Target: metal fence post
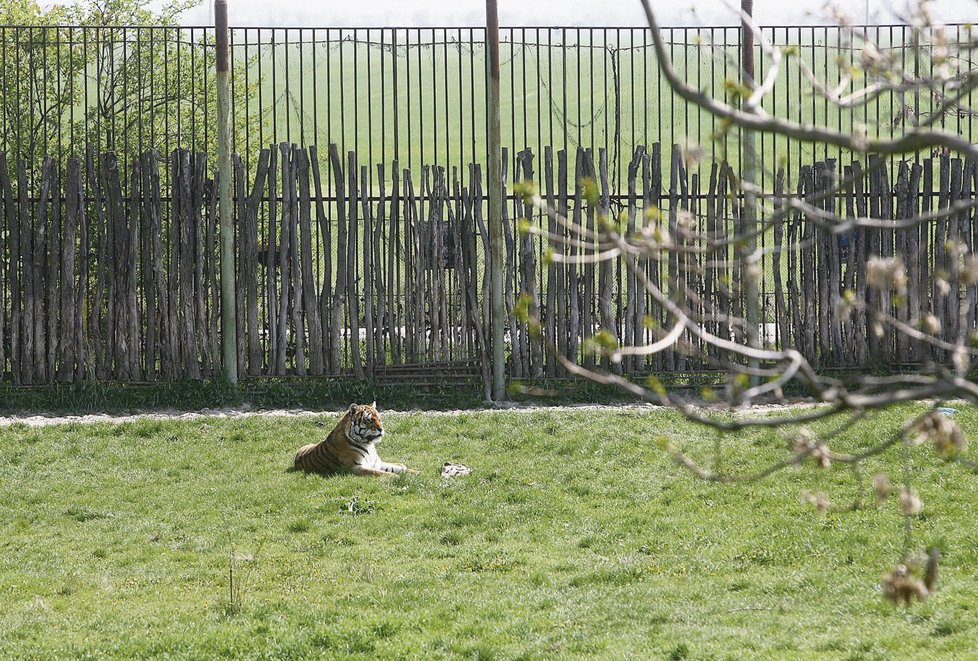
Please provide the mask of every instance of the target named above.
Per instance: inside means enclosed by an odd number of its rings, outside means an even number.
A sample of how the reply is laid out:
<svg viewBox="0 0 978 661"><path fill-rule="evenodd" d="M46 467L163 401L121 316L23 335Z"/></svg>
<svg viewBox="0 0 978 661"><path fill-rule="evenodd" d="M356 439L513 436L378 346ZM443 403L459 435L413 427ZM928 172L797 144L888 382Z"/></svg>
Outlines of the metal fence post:
<svg viewBox="0 0 978 661"><path fill-rule="evenodd" d="M221 286L221 348L223 375L232 386L236 386L238 381L235 290L234 241L232 220L230 131L229 50L228 7L227 0L215 0L217 109L218 119L217 154L219 169L219 202Z"/></svg>

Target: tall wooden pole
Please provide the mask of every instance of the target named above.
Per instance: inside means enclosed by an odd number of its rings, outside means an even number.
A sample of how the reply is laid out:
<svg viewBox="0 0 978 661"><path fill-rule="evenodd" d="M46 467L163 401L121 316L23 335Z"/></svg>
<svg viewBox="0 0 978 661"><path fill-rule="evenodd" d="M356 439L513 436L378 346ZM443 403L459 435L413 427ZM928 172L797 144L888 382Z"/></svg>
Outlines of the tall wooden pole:
<svg viewBox="0 0 978 661"><path fill-rule="evenodd" d="M489 230L491 254L490 283L490 306L492 362L492 397L497 403L505 398L505 386L503 284L504 256L504 230L502 218L502 182L500 120L500 71L498 10L496 0L486 0L487 31L486 36L489 59L488 120L488 146Z"/></svg>
<svg viewBox="0 0 978 661"><path fill-rule="evenodd" d="M236 322L235 281L231 192L232 188L230 136L230 85L228 10L227 0L215 0L217 111L217 154L219 169L219 203L221 286L221 348L223 375L231 385L236 386L238 380Z"/></svg>
<svg viewBox="0 0 978 661"><path fill-rule="evenodd" d="M757 212L756 195L751 187L755 185L757 157L753 132L746 128L742 133L743 161L742 159L743 217L742 231L749 236L742 248L741 265L747 268L743 276L745 304L746 337L748 345L753 348L760 348L759 326L760 325L758 280L759 280L761 263L754 263L757 250L756 228L757 224ZM753 0L741 0L741 8L745 17L742 22L742 46L741 51L743 84L748 89L753 90L755 77L754 50L754 37L752 29L746 18L752 16L753 8ZM753 360L748 364L753 368L757 367L757 361Z"/></svg>

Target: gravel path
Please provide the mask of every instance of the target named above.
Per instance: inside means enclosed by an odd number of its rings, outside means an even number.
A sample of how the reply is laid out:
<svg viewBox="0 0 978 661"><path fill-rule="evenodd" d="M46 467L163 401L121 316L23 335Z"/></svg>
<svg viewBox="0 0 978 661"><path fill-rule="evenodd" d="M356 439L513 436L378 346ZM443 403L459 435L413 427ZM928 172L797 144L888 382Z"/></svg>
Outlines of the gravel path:
<svg viewBox="0 0 978 661"><path fill-rule="evenodd" d="M193 420L205 418L238 419L258 416L289 417L309 417L338 415L339 410L316 411L293 409L255 410L246 408L204 409L192 412L168 410L134 414L92 414L53 416L42 415L0 416L0 428L18 424L34 427L68 424L122 423L143 420ZM487 414L515 411L527 412L544 411L568 412L593 410L605 412L618 411L658 410L665 407L639 403L623 403L619 404L584 404L553 406L525 405L519 404L507 407L452 410L422 411L427 415L441 416L478 413ZM744 410L755 415L787 408L806 408L818 405L809 400L798 400L776 405L757 405ZM420 410L397 411L382 409L384 417L420 413Z"/></svg>

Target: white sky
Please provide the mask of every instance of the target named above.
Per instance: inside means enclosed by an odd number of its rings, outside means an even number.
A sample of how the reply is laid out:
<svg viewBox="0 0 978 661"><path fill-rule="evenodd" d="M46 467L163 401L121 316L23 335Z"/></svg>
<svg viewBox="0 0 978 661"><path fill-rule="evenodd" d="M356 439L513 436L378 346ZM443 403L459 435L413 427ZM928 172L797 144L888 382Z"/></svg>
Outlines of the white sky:
<svg viewBox="0 0 978 661"><path fill-rule="evenodd" d="M485 23L485 1L479 0L228 0L231 25L344 26L479 26ZM645 25L639 0L498 0L501 25L507 26L538 25L579 25L586 26ZM709 25L736 23L734 17L722 0L652 0L661 22L667 25ZM761 25L832 23L826 8L832 4L831 0L754 0L754 16ZM906 8L905 0L834 0L836 5L844 8L858 22L881 23L899 22L894 16ZM932 6L939 19L949 22L978 22L978 0L936 0ZM184 17L185 24L208 24L212 23L213 1L205 0L204 4L188 12Z"/></svg>

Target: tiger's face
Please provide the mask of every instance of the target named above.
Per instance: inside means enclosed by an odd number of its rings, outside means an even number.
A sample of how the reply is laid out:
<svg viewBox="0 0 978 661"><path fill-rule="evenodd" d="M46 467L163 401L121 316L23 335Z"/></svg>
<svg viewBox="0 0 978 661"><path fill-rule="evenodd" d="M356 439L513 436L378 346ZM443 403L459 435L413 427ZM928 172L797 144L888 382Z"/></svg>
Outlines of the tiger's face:
<svg viewBox="0 0 978 661"><path fill-rule="evenodd" d="M369 405L351 404L348 412L350 425L346 435L353 441L360 444L379 443L384 433L382 422L376 407L376 401Z"/></svg>

